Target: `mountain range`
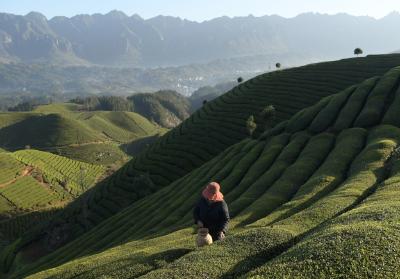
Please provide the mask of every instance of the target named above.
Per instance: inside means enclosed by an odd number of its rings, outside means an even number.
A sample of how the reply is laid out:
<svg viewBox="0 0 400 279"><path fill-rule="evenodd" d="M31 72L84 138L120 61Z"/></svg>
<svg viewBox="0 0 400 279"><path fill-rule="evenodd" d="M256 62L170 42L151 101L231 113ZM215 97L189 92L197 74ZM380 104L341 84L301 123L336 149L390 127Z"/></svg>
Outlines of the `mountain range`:
<svg viewBox="0 0 400 279"><path fill-rule="evenodd" d="M400 38L394 36L400 23L400 14L392 13L381 19L351 16L346 14L328 15L308 13L299 15L293 18L284 18L276 15L257 17L252 16L231 18L222 17L202 22L198 22L167 16L158 16L146 20L137 15L129 16L119 11L112 11L107 14L79 15L69 18L60 16L49 19L37 12L32 12L24 16L0 13L0 62L47 63L62 65L91 65L141 67L176 66L192 63L203 63L218 59L260 55L271 55L279 56L296 53L311 59L326 59L350 56L354 47L362 47L366 53L387 53L398 49L400 45Z"/></svg>

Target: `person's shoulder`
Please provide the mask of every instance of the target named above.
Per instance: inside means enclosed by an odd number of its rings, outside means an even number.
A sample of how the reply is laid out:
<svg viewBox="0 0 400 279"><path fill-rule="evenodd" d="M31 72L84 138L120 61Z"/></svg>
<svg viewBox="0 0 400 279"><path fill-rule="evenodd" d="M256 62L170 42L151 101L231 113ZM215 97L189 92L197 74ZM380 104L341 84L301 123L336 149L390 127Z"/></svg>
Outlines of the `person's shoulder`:
<svg viewBox="0 0 400 279"><path fill-rule="evenodd" d="M223 207L227 207L227 204L225 200L221 200L223 201L218 201L218 205L219 204Z"/></svg>
<svg viewBox="0 0 400 279"><path fill-rule="evenodd" d="M202 203L207 203L207 201L203 196L199 198L198 202L199 204Z"/></svg>

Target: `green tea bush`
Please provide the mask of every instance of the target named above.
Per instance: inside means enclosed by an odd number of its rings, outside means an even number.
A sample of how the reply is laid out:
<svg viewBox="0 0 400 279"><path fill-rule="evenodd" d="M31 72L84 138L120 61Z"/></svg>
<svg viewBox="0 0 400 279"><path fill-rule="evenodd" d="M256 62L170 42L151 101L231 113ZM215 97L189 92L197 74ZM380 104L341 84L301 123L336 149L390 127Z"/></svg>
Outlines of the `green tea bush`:
<svg viewBox="0 0 400 279"><path fill-rule="evenodd" d="M379 80L378 76L365 81L359 85L346 103L344 107L341 111L337 118L336 122L334 126L335 131L340 131L351 127L358 115L361 111L371 91L376 85Z"/></svg>
<svg viewBox="0 0 400 279"><path fill-rule="evenodd" d="M354 124L355 126L360 127L370 127L379 124L383 115L384 111L383 112L387 100L394 90L397 90L399 80L399 76L400 68L394 68L382 77L376 86L370 94L364 107Z"/></svg>

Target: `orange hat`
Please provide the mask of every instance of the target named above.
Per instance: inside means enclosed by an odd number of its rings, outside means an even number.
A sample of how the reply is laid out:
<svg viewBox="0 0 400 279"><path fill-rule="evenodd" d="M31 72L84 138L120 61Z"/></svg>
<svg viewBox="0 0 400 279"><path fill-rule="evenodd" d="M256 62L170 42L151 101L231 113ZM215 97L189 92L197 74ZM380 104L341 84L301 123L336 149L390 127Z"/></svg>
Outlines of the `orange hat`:
<svg viewBox="0 0 400 279"><path fill-rule="evenodd" d="M211 201L222 201L224 198L223 194L220 191L220 184L219 184L216 182L210 182L203 191L202 193L203 197Z"/></svg>

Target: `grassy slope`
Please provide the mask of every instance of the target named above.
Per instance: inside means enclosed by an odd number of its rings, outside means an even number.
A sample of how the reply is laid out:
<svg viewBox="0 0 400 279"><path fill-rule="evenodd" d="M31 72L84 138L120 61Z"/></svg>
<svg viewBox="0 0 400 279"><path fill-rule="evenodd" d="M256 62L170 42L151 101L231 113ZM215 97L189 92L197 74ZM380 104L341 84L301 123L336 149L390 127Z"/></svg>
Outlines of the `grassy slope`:
<svg viewBox="0 0 400 279"><path fill-rule="evenodd" d="M80 109L80 105L72 103L55 103L57 104L42 105L35 108L34 112L46 114L53 113L70 113L76 111L77 111Z"/></svg>
<svg viewBox="0 0 400 279"><path fill-rule="evenodd" d="M90 142L105 141L105 137L97 133L75 120L60 114L48 114L46 115L36 114L12 125L5 127L0 130L0 138L2 147L12 150L15 150L23 148L27 145L36 148L46 148L56 146L63 146L78 143L80 144ZM11 113L15 115L19 113Z"/></svg>
<svg viewBox="0 0 400 279"><path fill-rule="evenodd" d="M65 103L67 104L54 104L37 107L33 113L0 113L0 146L4 149L13 151L23 148L28 145L34 148L48 151L75 159L98 164L110 164L119 161L125 161L127 157L118 145L122 143L128 143L144 137L151 136L163 131L142 116L131 112L79 112L79 105Z"/></svg>
<svg viewBox="0 0 400 279"><path fill-rule="evenodd" d="M112 140L119 142L127 142L132 140L138 138L153 134L155 133L156 127L143 117L133 112L87 112L78 114L78 119L93 129L102 133Z"/></svg>
<svg viewBox="0 0 400 279"><path fill-rule="evenodd" d="M89 223L94 226L136 201L169 185L215 157L228 147L240 142L248 136L245 127L247 118L252 114L256 115L266 106L272 104L277 108L277 122L282 122L288 119L301 109L313 105L321 99L367 78L384 73L392 67L400 64L400 55L383 55L316 64L262 75L242 84L231 91L211 102L195 113L178 127L169 132L144 152L122 168L114 175L100 184L90 194ZM72 204L61 216L61 222L68 222L72 229L70 237L74 238L80 235L85 229L80 222L82 215L81 210ZM308 121L312 121L318 112L329 100L327 100L306 113L296 115L288 125L288 131L293 132L307 128ZM372 78L355 96L353 102L366 97L364 91L375 85ZM348 125L347 120L341 120L336 127L342 129ZM292 147L299 149L306 139L300 137L296 146ZM353 92L347 92L336 102L340 104L346 101L346 95ZM284 164L277 166L277 176L285 168ZM258 195L256 191L249 193L251 199ZM311 124L311 129L318 128L318 122ZM331 118L317 120L323 124ZM295 120L299 118L303 119L303 124ZM357 110L348 109L350 114ZM240 172L235 179L240 179ZM329 109L325 114L331 114Z"/></svg>
<svg viewBox="0 0 400 279"><path fill-rule="evenodd" d="M260 278L285 278L295 276L302 278L365 277L392 277L397 274L399 250L397 229L399 225L398 200L400 128L398 122L400 95L400 68L396 68L379 79L368 80L357 86L325 99L313 106L298 113L287 122L266 133L256 140L247 139L229 148L212 160L152 195L141 200L103 222L92 230L32 265L28 265L14 274L30 274L43 270L31 278L97 278L100 274L119 278L130 278L142 275L147 278L209 278L237 276ZM191 233L191 209L205 183L211 180L220 180L233 216L231 233L225 241L203 249L194 249L194 237Z"/></svg>
<svg viewBox="0 0 400 279"><path fill-rule="evenodd" d="M47 114L56 113L64 115L74 119L91 128L94 132L102 134L111 140L119 142L127 142L136 138L154 134L158 129L144 117L134 112L112 111L79 112L80 105L69 103L62 104L55 104L40 106L35 109L35 112Z"/></svg>

